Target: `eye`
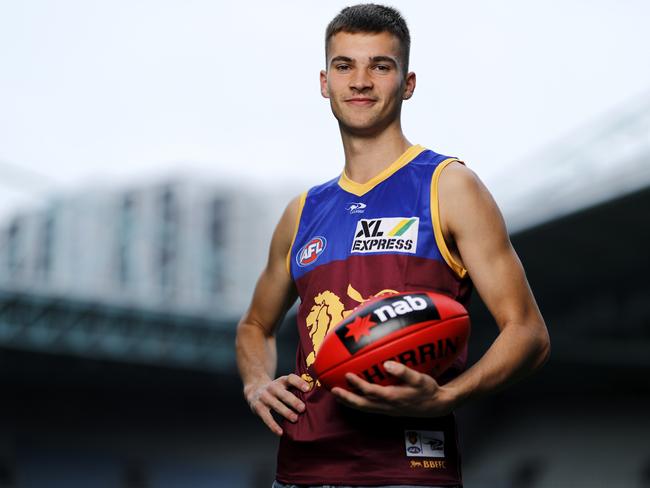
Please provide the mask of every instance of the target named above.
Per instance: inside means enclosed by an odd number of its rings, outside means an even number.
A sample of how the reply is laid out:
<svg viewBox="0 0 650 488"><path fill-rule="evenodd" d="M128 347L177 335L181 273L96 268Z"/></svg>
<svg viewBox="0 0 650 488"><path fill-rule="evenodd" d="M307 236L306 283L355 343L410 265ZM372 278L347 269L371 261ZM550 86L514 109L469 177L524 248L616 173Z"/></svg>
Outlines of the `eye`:
<svg viewBox="0 0 650 488"><path fill-rule="evenodd" d="M378 64L373 67L376 71L385 72L386 72L390 71L391 67L389 65L385 64Z"/></svg>
<svg viewBox="0 0 650 488"><path fill-rule="evenodd" d="M335 69L338 71L342 72L346 71L350 69L350 67L348 64L344 64L343 63L335 65Z"/></svg>

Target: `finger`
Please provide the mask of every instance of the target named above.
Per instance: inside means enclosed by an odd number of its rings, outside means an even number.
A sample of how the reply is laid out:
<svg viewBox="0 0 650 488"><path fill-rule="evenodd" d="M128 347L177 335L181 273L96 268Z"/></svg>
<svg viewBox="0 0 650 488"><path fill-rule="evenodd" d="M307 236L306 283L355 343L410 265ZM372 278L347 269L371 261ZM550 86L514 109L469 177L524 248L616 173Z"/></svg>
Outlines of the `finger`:
<svg viewBox="0 0 650 488"><path fill-rule="evenodd" d="M272 432L280 437L283 433L283 430L275 420L269 410L265 408L260 408L257 414Z"/></svg>
<svg viewBox="0 0 650 488"><path fill-rule="evenodd" d="M267 398L265 398L265 403L276 412L280 415L292 422L297 421L297 414L275 396L269 394Z"/></svg>
<svg viewBox="0 0 650 488"><path fill-rule="evenodd" d="M357 409L374 412L382 412L383 410L380 405L359 395L339 387L334 387L331 391L334 396L343 403L348 406Z"/></svg>
<svg viewBox="0 0 650 488"><path fill-rule="evenodd" d="M373 413L377 413L390 416L401 416L402 413L389 404L382 401L373 401L349 391L339 387L335 387L331 391L337 398L340 402L350 407L361 410ZM386 389L390 390L397 387L387 386Z"/></svg>
<svg viewBox="0 0 650 488"><path fill-rule="evenodd" d="M415 386L419 386L423 383L424 375L400 363L393 361L386 361L384 364L384 369L390 374L398 378L408 385Z"/></svg>
<svg viewBox="0 0 650 488"><path fill-rule="evenodd" d="M367 405L367 400L360 396L348 390L338 387L334 387L331 391L333 395L347 405L357 408L360 408Z"/></svg>
<svg viewBox="0 0 650 488"><path fill-rule="evenodd" d="M299 389L304 392L308 392L311 388L310 384L298 375L294 374L289 374L286 378L286 382L290 385L294 387Z"/></svg>
<svg viewBox="0 0 650 488"><path fill-rule="evenodd" d="M305 404L297 397L291 392L287 390L281 385L277 385L277 387L272 388L272 391L275 395L278 398L286 405L298 412L302 412L305 408Z"/></svg>
<svg viewBox="0 0 650 488"><path fill-rule="evenodd" d="M370 383L357 375L348 372L345 376L346 380L356 389L365 396L375 399L387 399L386 392L386 387Z"/></svg>

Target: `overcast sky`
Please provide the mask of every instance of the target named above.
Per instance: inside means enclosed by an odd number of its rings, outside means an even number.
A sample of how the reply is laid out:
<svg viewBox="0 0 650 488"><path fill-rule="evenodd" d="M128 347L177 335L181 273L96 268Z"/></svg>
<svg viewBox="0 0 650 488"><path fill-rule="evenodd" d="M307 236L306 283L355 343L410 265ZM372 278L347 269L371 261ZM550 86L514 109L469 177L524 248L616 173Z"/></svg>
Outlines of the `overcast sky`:
<svg viewBox="0 0 650 488"><path fill-rule="evenodd" d="M245 178L266 182L292 181L307 187L340 174L343 160L337 126L318 88L318 72L324 67L323 34L326 24L348 2L284 1L219 2L212 0L177 1L7 0L0 3L0 195L0 214L63 188L78 188L99 182L141 182L182 171L222 178ZM404 105L403 126L410 141L465 160L490 186L507 165L524 165L529 155L552 149L555 140L641 95L650 89L650 2L644 0L504 1L394 1L409 22L412 38L411 70L416 71L418 84L414 97Z"/></svg>

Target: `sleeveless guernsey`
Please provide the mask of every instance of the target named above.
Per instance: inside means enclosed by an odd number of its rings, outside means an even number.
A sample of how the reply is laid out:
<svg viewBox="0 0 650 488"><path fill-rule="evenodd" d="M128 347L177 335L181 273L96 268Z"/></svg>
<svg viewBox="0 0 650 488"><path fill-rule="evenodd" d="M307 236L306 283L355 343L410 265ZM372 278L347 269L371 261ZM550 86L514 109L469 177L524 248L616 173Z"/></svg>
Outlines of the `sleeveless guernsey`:
<svg viewBox="0 0 650 488"><path fill-rule="evenodd" d="M299 333L296 372L313 385L308 393L295 392L307 406L296 423L284 422L278 455L277 480L285 483L300 484L390 485L395 484L428 485L461 485L461 471L455 420L453 415L436 418L392 417L366 413L343 406L323 387L311 377L309 368L327 331L359 304L387 291L431 290L446 294L467 306L471 292L471 283L466 271L454 260L445 244L439 222L437 187L439 174L446 165L457 160L414 145L387 169L365 184L354 183L345 175L313 188L301 196L294 238L287 259L287 267L296 285L300 298L297 323ZM466 349L439 382L444 383L464 370L467 354Z"/></svg>

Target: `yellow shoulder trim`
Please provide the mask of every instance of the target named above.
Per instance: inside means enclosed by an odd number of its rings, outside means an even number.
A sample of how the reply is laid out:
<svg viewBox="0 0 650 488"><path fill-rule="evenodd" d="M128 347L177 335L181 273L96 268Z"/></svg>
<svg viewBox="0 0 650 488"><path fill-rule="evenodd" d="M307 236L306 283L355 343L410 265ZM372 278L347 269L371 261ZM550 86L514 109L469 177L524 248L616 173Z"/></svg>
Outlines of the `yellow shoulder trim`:
<svg viewBox="0 0 650 488"><path fill-rule="evenodd" d="M286 258L286 268L289 275L291 278L291 268L290 266L291 252L294 245L300 222L301 216L305 203L307 192L303 192L299 197L299 206L296 218L295 225L292 237L290 246Z"/></svg>
<svg viewBox="0 0 650 488"><path fill-rule="evenodd" d="M464 164L463 162L453 158L448 158L441 162L436 168L432 176L431 191L431 216L435 239L439 249L445 261L460 278L464 278L468 271L453 258L445 242L440 219L438 193L438 184L440 175L443 169L451 163L455 161Z"/></svg>
<svg viewBox="0 0 650 488"><path fill-rule="evenodd" d="M339 186L348 192L357 196L361 196L366 193L407 164L426 149L422 146L417 144L410 147L395 161L388 167L365 183L358 183L350 179L346 174L344 169L339 179Z"/></svg>

